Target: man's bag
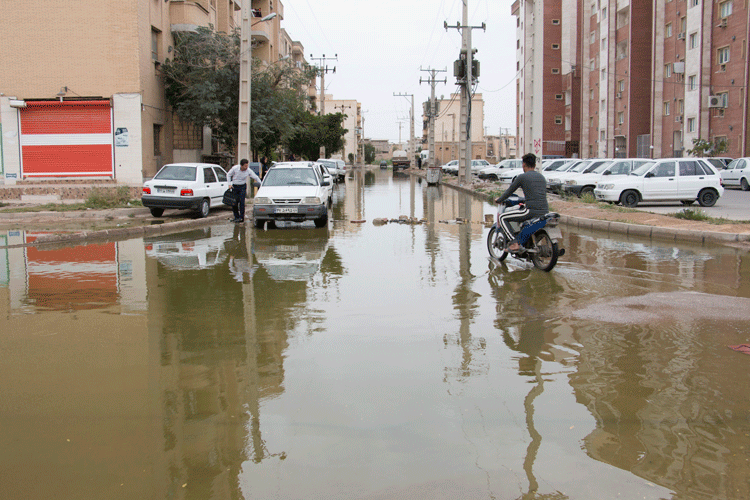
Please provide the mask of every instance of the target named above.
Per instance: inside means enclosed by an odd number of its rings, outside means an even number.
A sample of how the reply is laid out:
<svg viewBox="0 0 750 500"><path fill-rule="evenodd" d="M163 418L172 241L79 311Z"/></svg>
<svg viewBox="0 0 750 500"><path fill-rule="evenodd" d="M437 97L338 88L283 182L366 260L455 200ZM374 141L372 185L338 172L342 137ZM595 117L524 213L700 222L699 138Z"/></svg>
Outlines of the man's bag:
<svg viewBox="0 0 750 500"><path fill-rule="evenodd" d="M234 192L234 191L230 186L225 192L223 196L223 204L230 206L236 206L238 203L238 194Z"/></svg>

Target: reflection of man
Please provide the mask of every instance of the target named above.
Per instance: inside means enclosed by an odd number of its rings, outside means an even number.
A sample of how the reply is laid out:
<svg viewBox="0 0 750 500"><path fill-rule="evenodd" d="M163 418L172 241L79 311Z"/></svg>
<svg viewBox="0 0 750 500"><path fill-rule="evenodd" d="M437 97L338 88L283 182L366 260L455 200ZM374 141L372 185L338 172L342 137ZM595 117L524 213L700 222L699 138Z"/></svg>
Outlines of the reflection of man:
<svg viewBox="0 0 750 500"><path fill-rule="evenodd" d="M522 156L522 163L523 173L517 176L505 192L496 200L497 205L501 203L516 191L520 187L524 193L525 201L525 206L520 209L505 211L499 218L499 224L509 242L508 251L515 252L521 249L516 239L510 223L514 222L519 223L532 218L544 215L549 212L546 194L546 180L544 176L535 170L536 156L530 153Z"/></svg>
<svg viewBox="0 0 750 500"><path fill-rule="evenodd" d="M232 244L235 246L229 250L229 270L237 282L248 284L252 278L254 273L258 266L252 265L249 258L245 239L244 230L239 226L235 226Z"/></svg>
<svg viewBox="0 0 750 500"><path fill-rule="evenodd" d="M245 215L245 201L247 190L247 179L250 177L259 184L261 180L249 167L249 163L247 159L242 159L239 165L233 166L227 174L227 178L231 185L233 190L238 197L238 203L232 207L234 215L232 222L239 223L243 223Z"/></svg>

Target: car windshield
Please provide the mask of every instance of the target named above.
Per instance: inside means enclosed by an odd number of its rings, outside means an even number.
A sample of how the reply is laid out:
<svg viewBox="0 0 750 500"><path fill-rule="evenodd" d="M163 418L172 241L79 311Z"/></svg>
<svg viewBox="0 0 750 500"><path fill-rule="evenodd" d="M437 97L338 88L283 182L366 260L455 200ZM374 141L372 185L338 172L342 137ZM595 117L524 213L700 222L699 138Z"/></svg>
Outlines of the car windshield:
<svg viewBox="0 0 750 500"><path fill-rule="evenodd" d="M514 162L510 160L504 160L497 164L497 168L511 168L514 166Z"/></svg>
<svg viewBox="0 0 750 500"><path fill-rule="evenodd" d="M314 172L311 168L276 168L268 171L264 180L263 186L317 186L318 182Z"/></svg>
<svg viewBox="0 0 750 500"><path fill-rule="evenodd" d="M157 173L154 179L163 180L196 181L196 169L194 166L176 165L166 165Z"/></svg>
<svg viewBox="0 0 750 500"><path fill-rule="evenodd" d="M574 166L566 165L571 168L566 170L571 173L580 173L586 171L593 166L594 166L594 162L586 162L582 161ZM565 165L558 171L566 171Z"/></svg>
<svg viewBox="0 0 750 500"><path fill-rule="evenodd" d="M576 170L580 167L576 167L573 171L587 173L595 172L599 168L605 168L612 163L610 161L600 161L596 162L593 162L581 170Z"/></svg>
<svg viewBox="0 0 750 500"><path fill-rule="evenodd" d="M549 172L555 171L559 171L561 172L566 170L566 167L569 167L574 164L567 162L560 162L559 164L555 164L551 165L548 167L544 168L544 171ZM582 163L584 162L581 162L578 164Z"/></svg>
<svg viewBox="0 0 750 500"><path fill-rule="evenodd" d="M337 165L336 164L335 162L324 161L320 161L319 159L318 163L323 164L326 168L331 169L335 169Z"/></svg>
<svg viewBox="0 0 750 500"><path fill-rule="evenodd" d="M727 168L727 167L723 160L722 160L715 158L704 158L704 160L710 163L716 168L720 170Z"/></svg>
<svg viewBox="0 0 750 500"><path fill-rule="evenodd" d="M645 175L654 165L657 162L647 162L632 171L630 175L641 176Z"/></svg>

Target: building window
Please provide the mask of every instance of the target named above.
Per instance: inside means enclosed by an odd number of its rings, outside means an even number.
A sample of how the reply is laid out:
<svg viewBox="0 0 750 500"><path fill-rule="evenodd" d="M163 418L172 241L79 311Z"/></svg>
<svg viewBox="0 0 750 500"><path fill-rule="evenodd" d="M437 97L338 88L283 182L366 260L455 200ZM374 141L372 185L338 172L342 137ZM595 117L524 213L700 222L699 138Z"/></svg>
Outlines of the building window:
<svg viewBox="0 0 750 500"><path fill-rule="evenodd" d="M729 106L729 95L728 91L723 93L719 93L718 95L722 103L723 108L728 108Z"/></svg>
<svg viewBox="0 0 750 500"><path fill-rule="evenodd" d="M691 33L689 36L689 43L688 47L691 49L694 49L698 47L698 34L696 33Z"/></svg>
<svg viewBox="0 0 750 500"><path fill-rule="evenodd" d="M555 96L556 100L561 100L563 99L563 95L561 94L556 94Z"/></svg>
<svg viewBox="0 0 750 500"><path fill-rule="evenodd" d="M602 50L606 49L607 45L607 38L605 37L606 38L602 38L600 43L600 47Z"/></svg>
<svg viewBox="0 0 750 500"><path fill-rule="evenodd" d="M559 50L560 46L559 44L552 44L552 49L555 50Z"/></svg>
<svg viewBox="0 0 750 500"><path fill-rule="evenodd" d="M719 10L720 16L721 18L725 18L732 14L732 1L730 0L731 1L726 1L719 4Z"/></svg>
<svg viewBox="0 0 750 500"><path fill-rule="evenodd" d="M728 46L726 47L719 48L717 52L718 56L718 61L717 59L718 64L725 64L729 62L730 56L730 49Z"/></svg>
<svg viewBox="0 0 750 500"><path fill-rule="evenodd" d="M667 78L671 77L672 73L672 65L673 64L669 63L664 66L664 77Z"/></svg>
<svg viewBox="0 0 750 500"><path fill-rule="evenodd" d="M690 0L690 5L691 7L698 6L699 4L699 0Z"/></svg>
<svg viewBox="0 0 750 500"><path fill-rule="evenodd" d="M618 91L620 92L624 92L625 90L625 80L619 80L618 83Z"/></svg>
<svg viewBox="0 0 750 500"><path fill-rule="evenodd" d="M160 31L152 26L151 35L151 50L152 60L158 62L159 58L159 49Z"/></svg>
<svg viewBox="0 0 750 500"><path fill-rule="evenodd" d="M607 17L607 8L605 7L603 8L602 9L602 15L601 13L602 19L606 19Z"/></svg>
<svg viewBox="0 0 750 500"><path fill-rule="evenodd" d="M555 124L562 124L562 116L560 115L556 115L555 118Z"/></svg>
<svg viewBox="0 0 750 500"><path fill-rule="evenodd" d="M590 44L594 44L596 40L596 32L594 31L593 30L590 34Z"/></svg>
<svg viewBox="0 0 750 500"><path fill-rule="evenodd" d="M552 74L558 74L560 73L560 69L558 68L552 68L551 70Z"/></svg>
<svg viewBox="0 0 750 500"><path fill-rule="evenodd" d="M670 114L670 101L665 101L663 104L663 115L665 116L669 116Z"/></svg>
<svg viewBox="0 0 750 500"><path fill-rule="evenodd" d="M603 98L600 103L601 110L605 110L606 106L606 102Z"/></svg>
<svg viewBox="0 0 750 500"><path fill-rule="evenodd" d="M591 116L589 118L589 127L592 128L594 127L594 118L595 117Z"/></svg>
<svg viewBox="0 0 750 500"><path fill-rule="evenodd" d="M666 25L665 30L665 38L668 38L672 36L672 24L670 23Z"/></svg>
<svg viewBox="0 0 750 500"><path fill-rule="evenodd" d="M604 80L605 80L607 76L606 69L607 68L603 68L601 71L601 79Z"/></svg>
<svg viewBox="0 0 750 500"><path fill-rule="evenodd" d="M687 131L690 132L695 132L696 126L696 119L694 118L688 118L687 123Z"/></svg>
<svg viewBox="0 0 750 500"><path fill-rule="evenodd" d="M558 19L553 19L552 22L553 25L560 25L560 20Z"/></svg>
<svg viewBox="0 0 750 500"><path fill-rule="evenodd" d="M697 79L696 75L690 75L688 78L687 87L688 85L688 90L692 91L697 89Z"/></svg>
<svg viewBox="0 0 750 500"><path fill-rule="evenodd" d="M605 141L605 136L606 138L605 131L606 130L602 130L604 129L600 130L600 141Z"/></svg>
<svg viewBox="0 0 750 500"><path fill-rule="evenodd" d="M624 112L619 112L618 115L618 124L622 125L624 122Z"/></svg>
<svg viewBox="0 0 750 500"><path fill-rule="evenodd" d="M595 93L593 89L590 89L590 100L595 100Z"/></svg>
<svg viewBox="0 0 750 500"><path fill-rule="evenodd" d="M154 152L154 156L157 157L161 156L161 152L162 126L163 125L155 124L153 126L153 132Z"/></svg>

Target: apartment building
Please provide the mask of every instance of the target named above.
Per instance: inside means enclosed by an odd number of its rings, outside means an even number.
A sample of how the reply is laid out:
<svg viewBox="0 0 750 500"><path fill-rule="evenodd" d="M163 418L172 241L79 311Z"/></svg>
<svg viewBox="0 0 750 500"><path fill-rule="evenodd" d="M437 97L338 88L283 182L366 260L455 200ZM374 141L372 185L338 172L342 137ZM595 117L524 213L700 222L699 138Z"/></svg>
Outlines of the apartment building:
<svg viewBox="0 0 750 500"><path fill-rule="evenodd" d="M2 128L1 183L12 184L24 179L71 178L110 178L126 184L141 184L143 177L151 177L162 165L175 161L198 161L212 152L211 132L203 127L182 123L170 110L164 93L164 77L159 68L174 50L173 33L210 25L229 33L240 25L241 0L58 0L36 10L21 2L5 2L3 28L0 32L0 121ZM283 13L282 3L272 0L252 0L253 16L260 18L276 12L275 18L253 24L252 31L253 55L267 61L278 61Z"/></svg>
<svg viewBox="0 0 750 500"><path fill-rule="evenodd" d="M437 116L435 120L435 147L436 165L441 165L453 159L458 159L460 136L460 93L451 94L449 99L436 99L437 107ZM487 144L484 137L484 102L482 94L477 93L472 97L471 110L471 132L472 152L471 157L475 159L485 159L487 152ZM428 150L428 142L429 122L424 114L422 118L423 128L421 141L423 150Z"/></svg>
<svg viewBox="0 0 750 500"><path fill-rule="evenodd" d="M585 157L665 157L686 155L694 140L727 141L727 156L739 157L748 154L747 128L748 124L748 2L744 0L709 1L705 0L517 0L510 10L517 19L517 85L519 154L557 155Z"/></svg>
<svg viewBox="0 0 750 500"><path fill-rule="evenodd" d="M361 135L357 132L361 131L362 121L361 103L352 99L334 99L333 95L329 94L325 94L324 111L325 115L339 113L344 114L345 118L342 125L347 131L344 137L344 150L335 152L326 152L329 158L340 155L342 160L349 163L349 155L352 154L354 159L354 163L362 161L362 145L360 141ZM320 95L314 95L313 100L316 109L320 112L321 108Z"/></svg>

